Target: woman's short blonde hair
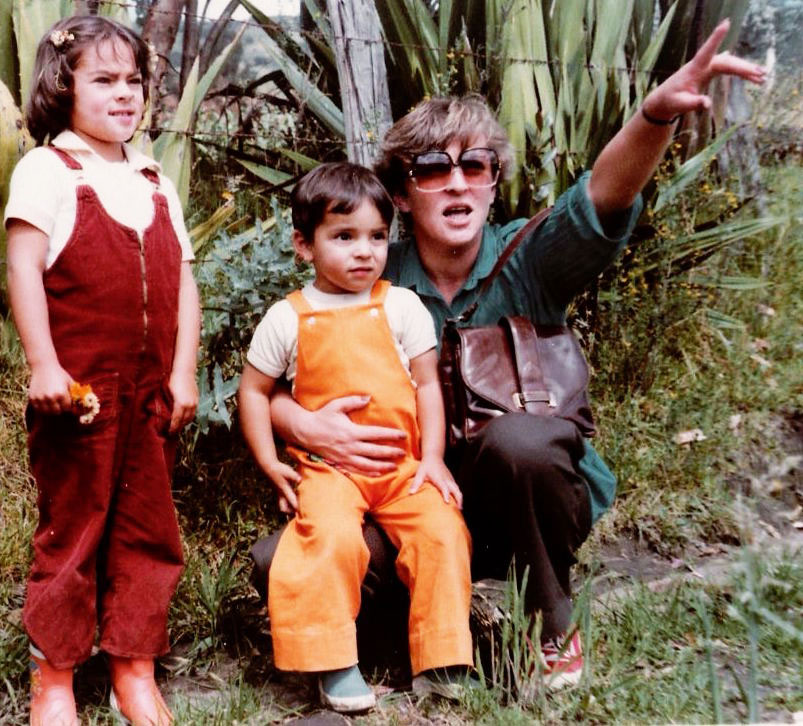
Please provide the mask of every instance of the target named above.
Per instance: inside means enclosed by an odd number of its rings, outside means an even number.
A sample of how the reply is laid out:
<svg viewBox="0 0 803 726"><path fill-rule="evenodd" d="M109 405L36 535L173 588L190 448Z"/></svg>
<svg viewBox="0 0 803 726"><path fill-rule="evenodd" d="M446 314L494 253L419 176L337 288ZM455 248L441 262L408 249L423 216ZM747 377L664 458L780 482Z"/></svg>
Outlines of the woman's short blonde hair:
<svg viewBox="0 0 803 726"><path fill-rule="evenodd" d="M380 156L373 168L391 194L404 194L404 181L411 162L416 155L435 149L443 149L455 140L467 145L480 137L484 137L486 146L495 150L500 160L500 178L505 179L510 177L513 157L512 148L505 132L481 96L473 94L460 97L442 97L429 99L421 103L392 126L385 135L380 148Z"/></svg>

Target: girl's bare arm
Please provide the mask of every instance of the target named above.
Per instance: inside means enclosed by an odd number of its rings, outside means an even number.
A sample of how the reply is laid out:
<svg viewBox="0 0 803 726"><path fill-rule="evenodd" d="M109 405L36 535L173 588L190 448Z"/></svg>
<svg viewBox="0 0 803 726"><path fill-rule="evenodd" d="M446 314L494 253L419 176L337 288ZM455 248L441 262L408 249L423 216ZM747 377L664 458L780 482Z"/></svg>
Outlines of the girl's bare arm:
<svg viewBox="0 0 803 726"><path fill-rule="evenodd" d="M50 331L46 297L43 280L48 242L48 236L41 230L19 219L12 219L8 225L7 266L8 290L14 319L31 372L29 399L34 408L42 412L55 414L70 410L71 400L69 392L70 376L60 365Z"/></svg>
<svg viewBox="0 0 803 726"><path fill-rule="evenodd" d="M181 266L178 308L178 326L174 358L169 383L169 387L173 400L170 428L171 433L178 431L191 421L194 417L199 397L196 375L197 354L200 336L200 304L196 285L193 278L190 263L185 261Z"/></svg>
<svg viewBox="0 0 803 726"><path fill-rule="evenodd" d="M300 477L295 470L279 461L271 427L271 407L270 396L275 384L275 379L265 375L246 362L241 378L238 396L241 427L247 443L255 459L260 467L271 480L279 492L279 504L281 511L289 513L297 509L297 500L293 484L300 482Z"/></svg>

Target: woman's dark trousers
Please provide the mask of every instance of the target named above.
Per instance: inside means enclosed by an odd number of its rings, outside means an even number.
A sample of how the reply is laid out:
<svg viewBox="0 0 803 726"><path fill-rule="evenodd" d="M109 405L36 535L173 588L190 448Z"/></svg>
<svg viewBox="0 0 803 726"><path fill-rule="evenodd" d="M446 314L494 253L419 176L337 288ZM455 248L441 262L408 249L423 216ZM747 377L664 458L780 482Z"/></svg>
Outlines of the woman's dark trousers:
<svg viewBox="0 0 803 726"><path fill-rule="evenodd" d="M488 578L505 579L513 560L519 585L527 571L525 608L542 613L542 639L554 637L568 630L571 615L570 568L576 562L574 553L589 534L591 523L590 505L587 484L576 468L584 452L582 435L574 424L561 418L515 413L501 416L488 423L477 439L467 446L455 471L464 496L464 515L473 540L472 576L476 579Z"/></svg>
<svg viewBox="0 0 803 726"><path fill-rule="evenodd" d="M589 534L591 523L590 505L586 482L576 467L584 452L583 439L575 425L563 419L522 414L505 414L492 420L475 440L449 462L464 495L464 515L473 540L472 577L476 579L489 578L506 579L512 561L520 584L527 570L525 606L529 611L541 610L542 615L542 639L554 637L568 630L571 614L569 570L575 562L574 553ZM395 553L385 534L368 518L363 529L371 555L368 573L363 584L361 615L378 603L386 606L389 598L403 598L406 592L396 576L393 564ZM281 531L255 544L252 553L256 566L253 581L264 595L273 551Z"/></svg>

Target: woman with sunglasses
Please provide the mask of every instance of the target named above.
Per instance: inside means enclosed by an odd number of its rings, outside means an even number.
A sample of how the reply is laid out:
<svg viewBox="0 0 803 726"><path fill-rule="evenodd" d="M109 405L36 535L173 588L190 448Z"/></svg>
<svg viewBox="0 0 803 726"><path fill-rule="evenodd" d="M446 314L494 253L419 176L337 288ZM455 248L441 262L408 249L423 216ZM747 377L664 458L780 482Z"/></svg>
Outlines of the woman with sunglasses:
<svg viewBox="0 0 803 726"><path fill-rule="evenodd" d="M542 650L548 685L555 687L578 682L582 669L580 637L570 629L571 608L569 574L575 553L596 520L613 502L616 479L574 424L559 418L509 413L490 422L453 467L464 496L464 513L474 540L473 576L504 578L512 559L520 577L527 568L526 606L542 615ZM396 123L386 135L376 170L405 218L413 238L390 247L385 275L395 284L412 288L422 299L440 329L445 318L457 316L476 299L477 289L524 220L494 226L486 222L498 183L511 173L511 148L503 130L479 97L427 100ZM720 24L693 59L650 93L641 107L601 152L593 167L557 200L547 220L523 241L479 303L472 325L494 324L502 315L525 315L540 324L563 324L568 304L620 253L642 211L641 191L666 151L677 119L684 113L711 107L711 100L703 93L710 79L720 74L732 74L760 84L765 78L762 67L717 51L729 28L728 20ZM347 414L366 403L357 397L342 398L315 412L301 411L286 396L272 407L274 424L281 435L347 469L373 474L389 470L402 450L392 445L399 432L353 424Z"/></svg>

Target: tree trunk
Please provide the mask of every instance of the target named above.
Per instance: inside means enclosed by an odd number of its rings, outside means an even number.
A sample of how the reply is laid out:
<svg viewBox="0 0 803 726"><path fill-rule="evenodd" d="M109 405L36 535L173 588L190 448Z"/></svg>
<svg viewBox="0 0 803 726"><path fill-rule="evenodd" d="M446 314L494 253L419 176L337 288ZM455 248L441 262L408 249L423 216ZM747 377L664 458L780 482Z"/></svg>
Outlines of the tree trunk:
<svg viewBox="0 0 803 726"><path fill-rule="evenodd" d="M75 0L74 7L74 15L97 15L99 8L100 0Z"/></svg>
<svg viewBox="0 0 803 726"><path fill-rule="evenodd" d="M169 55L176 37L185 0L153 0L146 17L141 37L152 46L157 58L152 73L150 85L151 126L159 127L161 121L163 104L163 98L166 93L163 82L169 63Z"/></svg>
<svg viewBox="0 0 803 726"><path fill-rule="evenodd" d="M327 7L332 28L346 132L347 155L351 161L370 166L377 155L379 141L392 123L380 21L372 0L327 0Z"/></svg>
<svg viewBox="0 0 803 726"><path fill-rule="evenodd" d="M684 114L679 129L682 133L682 144L684 144L686 157L690 157L697 153L709 143L711 134L711 113L705 110ZM688 62L695 54L705 39L705 31L703 21L704 0L696 0L694 8L684 62Z"/></svg>
<svg viewBox="0 0 803 726"><path fill-rule="evenodd" d="M219 40L223 36L225 29L233 14L239 6L239 0L230 0L218 18L212 25L204 41L200 54L200 75L202 76L210 66L214 56Z"/></svg>
<svg viewBox="0 0 803 726"><path fill-rule="evenodd" d="M185 85L193 63L199 52L199 39L200 31L197 4L197 0L186 0L183 36L181 65L179 86L182 90Z"/></svg>
<svg viewBox="0 0 803 726"><path fill-rule="evenodd" d="M733 125L740 127L721 151L718 157L721 176L735 175L738 181L740 198L754 198L760 215L767 214L767 201L761 180L756 129L749 122L753 115L753 110L746 89L746 82L739 78L728 78L720 82L727 85L729 91L723 94L724 105L721 109L723 130ZM733 248L738 251L745 243L739 242Z"/></svg>

